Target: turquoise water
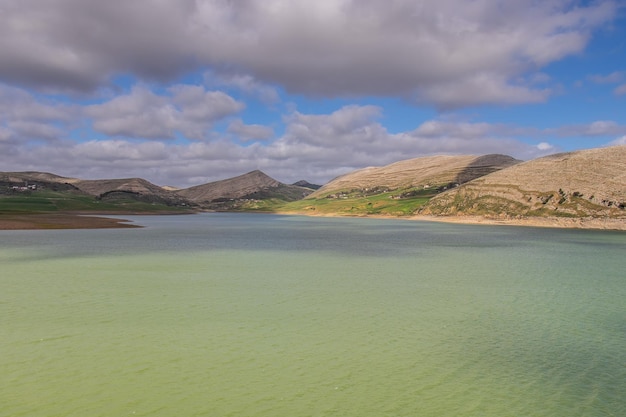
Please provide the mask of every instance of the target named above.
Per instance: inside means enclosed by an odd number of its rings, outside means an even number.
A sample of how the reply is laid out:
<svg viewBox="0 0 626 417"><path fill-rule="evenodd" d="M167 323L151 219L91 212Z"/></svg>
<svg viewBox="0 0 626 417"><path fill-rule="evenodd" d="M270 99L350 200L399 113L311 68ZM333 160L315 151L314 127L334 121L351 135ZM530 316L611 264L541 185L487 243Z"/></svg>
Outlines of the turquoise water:
<svg viewBox="0 0 626 417"><path fill-rule="evenodd" d="M52 231L0 231L0 416L591 416L626 416L626 233L460 225L376 219L335 219L243 214L208 214L189 216L131 217L146 229Z"/></svg>

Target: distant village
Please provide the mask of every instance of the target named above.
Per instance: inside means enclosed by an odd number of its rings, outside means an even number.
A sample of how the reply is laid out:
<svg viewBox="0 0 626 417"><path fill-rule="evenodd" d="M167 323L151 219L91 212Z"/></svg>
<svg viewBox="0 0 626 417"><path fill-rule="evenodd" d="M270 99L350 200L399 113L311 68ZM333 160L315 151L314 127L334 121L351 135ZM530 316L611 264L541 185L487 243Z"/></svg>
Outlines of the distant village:
<svg viewBox="0 0 626 417"><path fill-rule="evenodd" d="M13 185L8 188L11 190L20 192L37 190L38 187L37 184L32 184L24 183L26 184L20 186L18 185Z"/></svg>

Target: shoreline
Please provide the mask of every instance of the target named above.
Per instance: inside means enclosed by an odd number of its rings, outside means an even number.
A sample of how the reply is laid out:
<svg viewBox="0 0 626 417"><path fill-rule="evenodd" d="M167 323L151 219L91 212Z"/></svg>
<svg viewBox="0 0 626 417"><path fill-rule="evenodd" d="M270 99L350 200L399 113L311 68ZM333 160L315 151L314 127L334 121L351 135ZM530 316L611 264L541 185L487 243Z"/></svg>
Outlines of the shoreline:
<svg viewBox="0 0 626 417"><path fill-rule="evenodd" d="M299 212L278 212L275 214L294 215L300 215L310 217L346 217L365 218L394 219L412 221L423 221L456 224L475 225L494 225L570 229L601 230L626 231L626 218L578 218L556 217L534 217L512 218L491 218L479 216L441 216L423 215L401 216L377 215L345 215L333 213L316 214Z"/></svg>
<svg viewBox="0 0 626 417"><path fill-rule="evenodd" d="M460 224L483 225L499 225L529 227L555 228L568 229L604 230L626 231L626 219L614 218L574 218L552 217L541 217L510 219L495 219L478 216L438 216L419 215L408 217L412 220Z"/></svg>
<svg viewBox="0 0 626 417"><path fill-rule="evenodd" d="M143 226L133 224L128 220L105 217L108 214L96 213L87 214L83 213L34 213L32 214L0 214L0 230L48 230L71 229L99 229L122 228L139 228ZM117 213L107 213L110 215L117 215Z"/></svg>
<svg viewBox="0 0 626 417"><path fill-rule="evenodd" d="M549 217L517 218L513 219L501 218L488 218L480 216L435 216L425 215L403 216L369 215L352 216L333 213L317 214L294 212L277 212L273 214L290 215L298 215L310 217L350 217L425 221L456 224L479 225L497 225L570 229L626 231L626 218L571 218ZM180 215L193 213L139 213L119 212L103 213L69 212L62 213L0 214L0 230L96 229L119 228L140 228L143 227L132 223L128 220L106 217L108 215L139 215L143 214L158 215Z"/></svg>

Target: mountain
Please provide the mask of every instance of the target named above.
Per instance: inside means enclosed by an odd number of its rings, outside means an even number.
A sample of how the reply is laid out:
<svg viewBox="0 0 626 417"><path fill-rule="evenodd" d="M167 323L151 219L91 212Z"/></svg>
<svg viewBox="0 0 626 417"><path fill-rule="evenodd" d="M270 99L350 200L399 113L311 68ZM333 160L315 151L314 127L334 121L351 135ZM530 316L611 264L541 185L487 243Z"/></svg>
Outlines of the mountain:
<svg viewBox="0 0 626 417"><path fill-rule="evenodd" d="M217 209L228 209L233 208L232 203L237 200L253 200L276 199L287 201L292 201L300 199L311 193L311 189L293 185L286 185L270 177L259 170L256 170L236 177L209 183L175 191L176 194L204 208Z"/></svg>
<svg viewBox="0 0 626 417"><path fill-rule="evenodd" d="M0 194L5 194L9 190L14 190L25 189L34 190L44 188L55 191L64 192L81 192L72 184L77 179L64 177L49 173L41 172L28 171L26 172L0 172Z"/></svg>
<svg viewBox="0 0 626 417"><path fill-rule="evenodd" d="M407 216L412 215L431 198L442 191L479 177L521 162L509 156L496 154L480 156L436 156L417 158L401 161L386 166L361 169L336 178L305 198L279 207L277 211L284 213L323 215L368 216Z"/></svg>
<svg viewBox="0 0 626 417"><path fill-rule="evenodd" d="M0 181L16 183L27 181L33 183L39 182L46 183L70 183L77 180L74 178L63 177L51 173L31 171L26 171L22 172L0 172Z"/></svg>
<svg viewBox="0 0 626 417"><path fill-rule="evenodd" d="M441 215L474 215L505 218L524 217L591 217L595 218L608 217L626 218L626 145L556 154L521 163L476 179L461 186L435 196L420 210L420 214Z"/></svg>
<svg viewBox="0 0 626 417"><path fill-rule="evenodd" d="M129 198L144 202L164 204L171 206L183 206L187 204L186 200L175 193L141 178L128 178L126 179L79 180L74 181L72 184L85 193L95 196L100 200L109 201L119 199L125 199Z"/></svg>
<svg viewBox="0 0 626 417"><path fill-rule="evenodd" d="M268 207L269 202L273 205L300 199L311 193L312 189L307 187L284 184L257 170L240 176L183 189L176 189L172 187L161 187L139 178L84 180L76 178L69 178L43 172L0 172L0 194L27 197L31 194L57 201L62 197L58 195L43 194L47 192L71 193L92 198L91 202L106 202L122 209L129 207L128 203L132 201L146 204L183 208L233 210L262 210Z"/></svg>
<svg viewBox="0 0 626 417"><path fill-rule="evenodd" d="M516 164L520 161L506 155L492 154L494 155L476 156L471 155L457 156L449 156L445 155L417 158L401 161L382 167L373 167L362 169L340 176L331 181L309 196L309 198L321 198L339 192L348 192L356 190L377 190L381 192L399 189L424 188L428 189L441 188L463 183L487 174Z"/></svg>
<svg viewBox="0 0 626 417"><path fill-rule="evenodd" d="M320 186L322 185L313 184L305 180L301 180L292 184L292 185L300 187L308 188L312 190L317 190L322 187Z"/></svg>
<svg viewBox="0 0 626 417"><path fill-rule="evenodd" d="M0 172L0 211L103 210L128 212L170 210L272 211L286 213L363 216L373 215L394 216L428 215L441 216L476 216L482 219L509 220L534 218L557 219L562 223L571 219L590 219L597 222L603 219L611 219L624 224L626 219L626 145L556 154L524 162L505 155L463 156L434 156L400 161L386 166L361 169L336 178L316 191L305 181L290 185L284 184L257 170L236 177L178 190L160 187L140 178L93 180L69 178L43 172Z"/></svg>

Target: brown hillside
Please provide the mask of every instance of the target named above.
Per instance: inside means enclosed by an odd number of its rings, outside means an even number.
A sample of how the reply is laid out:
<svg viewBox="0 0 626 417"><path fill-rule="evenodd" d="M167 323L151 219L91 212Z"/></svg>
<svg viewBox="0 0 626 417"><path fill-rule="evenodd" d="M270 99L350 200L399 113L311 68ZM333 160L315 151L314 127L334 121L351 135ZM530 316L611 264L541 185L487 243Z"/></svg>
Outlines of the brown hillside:
<svg viewBox="0 0 626 417"><path fill-rule="evenodd" d="M474 180L460 187L443 193L433 198L419 213L423 214L446 215L477 215L497 217L537 216L586 217L626 217L626 146L617 146L557 154L522 163Z"/></svg>
<svg viewBox="0 0 626 417"><path fill-rule="evenodd" d="M162 188L143 179L137 178L128 178L126 179L113 179L91 180L78 180L74 182L74 185L81 190L92 195L97 196L116 191L122 191L140 194L157 194L169 193Z"/></svg>
<svg viewBox="0 0 626 417"><path fill-rule="evenodd" d="M72 184L82 191L103 200L114 200L120 198L130 198L141 201L171 205L186 205L187 201L176 194L141 178L128 178L126 179L81 180L77 180Z"/></svg>
<svg viewBox="0 0 626 417"><path fill-rule="evenodd" d="M204 203L214 201L220 199L234 199L241 198L259 191L277 187L282 184L258 170L256 170L240 176L196 186L176 191L177 194L191 201L198 203Z"/></svg>
<svg viewBox="0 0 626 417"><path fill-rule="evenodd" d="M451 184L459 184L521 162L509 156L493 154L478 157L473 155L455 156L444 155L418 158L401 161L382 167L371 167L355 171L336 178L308 197L319 198L340 191L348 191L357 189L386 188L393 190L401 188L420 187L434 187Z"/></svg>
<svg viewBox="0 0 626 417"><path fill-rule="evenodd" d="M37 182L60 183L72 183L78 180L74 178L68 178L45 172L26 171L24 172L0 172L0 181L10 182L14 183L25 182Z"/></svg>

